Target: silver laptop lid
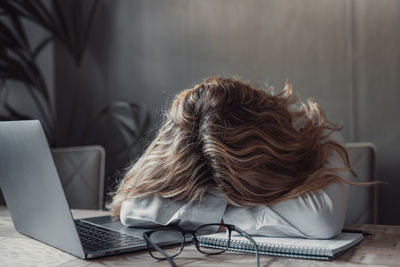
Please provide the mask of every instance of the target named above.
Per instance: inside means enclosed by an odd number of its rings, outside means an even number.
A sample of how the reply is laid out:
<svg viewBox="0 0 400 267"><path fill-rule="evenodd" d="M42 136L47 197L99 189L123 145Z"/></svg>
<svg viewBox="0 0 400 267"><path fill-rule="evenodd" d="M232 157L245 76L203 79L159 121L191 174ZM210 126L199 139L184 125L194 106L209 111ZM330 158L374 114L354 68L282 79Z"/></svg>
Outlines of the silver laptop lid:
<svg viewBox="0 0 400 267"><path fill-rule="evenodd" d="M0 122L0 185L15 227L18 232L38 240L81 258L85 258L85 254L78 236L64 192L42 127L38 120L30 121L12 121Z"/></svg>

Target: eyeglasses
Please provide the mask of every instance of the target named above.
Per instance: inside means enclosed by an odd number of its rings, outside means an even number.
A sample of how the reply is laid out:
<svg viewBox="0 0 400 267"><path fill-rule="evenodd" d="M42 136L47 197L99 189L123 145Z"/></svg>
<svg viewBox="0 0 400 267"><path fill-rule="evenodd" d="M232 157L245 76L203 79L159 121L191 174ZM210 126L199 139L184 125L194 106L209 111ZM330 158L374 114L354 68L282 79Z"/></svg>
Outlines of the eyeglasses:
<svg viewBox="0 0 400 267"><path fill-rule="evenodd" d="M228 250L230 246L232 232L236 232L249 240L253 245L252 250L254 250L256 255L256 266L259 267L259 256L257 244L251 236L237 226L229 224L205 224L192 231L185 230L178 226L169 226L152 230L144 233L143 236L146 241L149 252L152 257L159 260L168 260L171 266L175 267L177 266L172 259L181 253L185 244L187 235L191 235L194 244L198 251L205 254L212 255L220 254ZM227 235L226 237L227 242L222 245L210 247L201 242L202 236L212 234L217 232L220 230L225 230ZM171 245L175 243L175 246L169 246L168 251L173 255L169 255L160 247Z"/></svg>

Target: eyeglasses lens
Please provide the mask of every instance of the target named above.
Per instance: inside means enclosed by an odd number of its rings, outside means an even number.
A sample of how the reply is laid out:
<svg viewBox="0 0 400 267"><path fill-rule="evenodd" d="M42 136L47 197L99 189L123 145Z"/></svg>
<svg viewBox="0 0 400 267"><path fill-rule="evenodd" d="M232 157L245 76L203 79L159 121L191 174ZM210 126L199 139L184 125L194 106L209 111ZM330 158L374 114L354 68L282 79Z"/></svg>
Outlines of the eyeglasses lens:
<svg viewBox="0 0 400 267"><path fill-rule="evenodd" d="M156 244L166 252L171 258L174 257L180 253L184 242L184 236L180 231L176 230L160 230L152 233L149 238L152 243ZM157 250L151 246L151 252L152 256L158 259L166 259L166 257Z"/></svg>
<svg viewBox="0 0 400 267"><path fill-rule="evenodd" d="M209 242L210 238L206 236L212 234L213 234L225 229L220 227L220 225L211 225L207 226L204 226L199 228L195 233L195 235L199 243L199 249L202 253L209 254L218 254L226 251L228 247L230 238L230 235L228 231L222 233L220 233L224 235L224 238L229 238L227 239L223 243L217 245L219 245L220 246L216 246Z"/></svg>

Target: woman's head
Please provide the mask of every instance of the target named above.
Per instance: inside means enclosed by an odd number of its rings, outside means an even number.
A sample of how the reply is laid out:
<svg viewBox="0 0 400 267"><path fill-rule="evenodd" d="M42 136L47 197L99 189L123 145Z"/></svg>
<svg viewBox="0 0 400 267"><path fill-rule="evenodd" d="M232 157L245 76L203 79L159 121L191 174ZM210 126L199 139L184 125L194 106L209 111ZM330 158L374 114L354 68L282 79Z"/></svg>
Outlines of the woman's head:
<svg viewBox="0 0 400 267"><path fill-rule="evenodd" d="M300 195L305 192L321 188L331 182L341 180L331 169L323 168L328 154L331 150L337 151L347 163L347 154L341 146L333 142L323 142L330 130L337 130L327 123L323 111L311 100L299 107L298 99L288 83L280 94L273 95L244 82L226 78L210 78L192 88L185 90L176 96L169 109L165 114L163 123L156 137L141 157L126 174L111 204L114 214L118 214L122 201L131 196L142 196L157 194L163 197L186 201L200 199L205 191L212 189L218 189L230 203L238 205L247 205L270 204Z"/></svg>

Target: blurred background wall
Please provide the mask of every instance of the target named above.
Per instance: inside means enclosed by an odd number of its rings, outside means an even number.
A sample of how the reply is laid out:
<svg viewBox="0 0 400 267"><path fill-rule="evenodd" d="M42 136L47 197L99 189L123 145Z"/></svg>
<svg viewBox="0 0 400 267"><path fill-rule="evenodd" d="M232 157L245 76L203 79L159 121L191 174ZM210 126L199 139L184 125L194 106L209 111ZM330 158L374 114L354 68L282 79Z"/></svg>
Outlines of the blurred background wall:
<svg viewBox="0 0 400 267"><path fill-rule="evenodd" d="M378 179L388 182L378 186L379 201L378 222L382 224L400 224L400 210L397 204L400 199L400 121L399 117L400 83L400 0L303 0L299 1L283 0L143 0L100 0L90 37L88 49L81 67L78 71L63 49L56 45L54 49L56 101L58 118L62 125L69 125L72 120L77 133L100 108L116 100L125 100L145 105L152 115L152 135L160 122L160 112L170 98L182 89L191 87L204 78L212 75L233 76L252 81L261 86L267 84L281 90L286 79L290 80L303 100L311 96L324 108L330 120L343 123L343 135L346 142L372 141L377 147ZM71 103L76 103L76 110L71 110ZM79 137L72 135L72 139Z"/></svg>

